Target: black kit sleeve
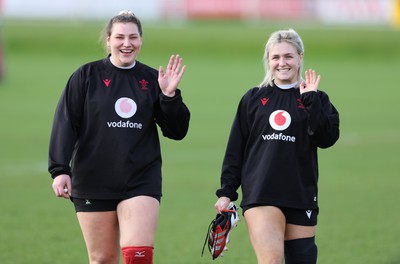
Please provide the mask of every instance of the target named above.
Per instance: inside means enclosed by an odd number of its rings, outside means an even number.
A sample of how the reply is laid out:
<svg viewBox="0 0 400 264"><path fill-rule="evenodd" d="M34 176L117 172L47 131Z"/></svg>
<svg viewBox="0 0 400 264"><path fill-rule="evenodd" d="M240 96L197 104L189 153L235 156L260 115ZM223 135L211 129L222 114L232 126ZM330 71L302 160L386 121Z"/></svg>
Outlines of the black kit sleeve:
<svg viewBox="0 0 400 264"><path fill-rule="evenodd" d="M175 140L179 140L183 139L186 135L188 131L190 118L190 112L186 105L183 102L180 90L176 89L175 96L171 97L165 96L164 94L160 93L158 101L156 107L156 115L155 113L156 123L159 125L164 136Z"/></svg>
<svg viewBox="0 0 400 264"><path fill-rule="evenodd" d="M316 145L321 148L327 148L335 144L339 137L339 114L335 107L330 101L328 96L325 92L320 91L316 92L306 92L301 95L301 100L306 110L308 115L309 125L309 133Z"/></svg>
<svg viewBox="0 0 400 264"><path fill-rule="evenodd" d="M77 70L70 78L60 98L55 112L51 134L49 147L48 170L53 178L61 174L67 174L71 176L71 172L70 163L78 135L79 128L81 121L85 97L84 87L84 83L81 70Z"/></svg>
<svg viewBox="0 0 400 264"><path fill-rule="evenodd" d="M216 191L217 198L224 196L229 198L233 201L237 201L238 197L237 189L241 186L241 176L243 161L243 157L248 135L247 120L247 113L245 103L247 97L243 97L240 103L235 117L232 125L224 158L222 168L220 182L221 180L221 188Z"/></svg>

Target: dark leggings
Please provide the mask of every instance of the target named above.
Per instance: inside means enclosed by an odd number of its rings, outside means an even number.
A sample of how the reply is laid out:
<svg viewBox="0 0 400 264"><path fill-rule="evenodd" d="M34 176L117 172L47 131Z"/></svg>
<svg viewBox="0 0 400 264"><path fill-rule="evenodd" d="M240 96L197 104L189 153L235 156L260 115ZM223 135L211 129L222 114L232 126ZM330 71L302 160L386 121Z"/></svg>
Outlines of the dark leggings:
<svg viewBox="0 0 400 264"><path fill-rule="evenodd" d="M285 241L285 246L284 250L285 256L285 264L317 264L317 247L315 243L315 237L311 237L309 238L305 238L290 240Z"/></svg>

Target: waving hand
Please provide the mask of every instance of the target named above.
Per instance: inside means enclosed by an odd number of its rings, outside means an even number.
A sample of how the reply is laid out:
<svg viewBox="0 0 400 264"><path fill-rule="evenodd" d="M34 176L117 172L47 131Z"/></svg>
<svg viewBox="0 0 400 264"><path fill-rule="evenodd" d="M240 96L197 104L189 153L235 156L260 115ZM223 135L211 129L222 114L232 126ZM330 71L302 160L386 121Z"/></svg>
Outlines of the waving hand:
<svg viewBox="0 0 400 264"><path fill-rule="evenodd" d="M178 55L171 55L170 59L165 72L162 66L159 67L159 73L158 82L163 94L170 97L173 97L180 81L185 71L186 67L186 66L181 67L182 65L182 58Z"/></svg>
<svg viewBox="0 0 400 264"><path fill-rule="evenodd" d="M316 76L316 72L314 70L310 69L309 70L305 72L305 81L302 81L300 85L300 92L301 94L306 92L313 91L317 91L320 79L320 75Z"/></svg>

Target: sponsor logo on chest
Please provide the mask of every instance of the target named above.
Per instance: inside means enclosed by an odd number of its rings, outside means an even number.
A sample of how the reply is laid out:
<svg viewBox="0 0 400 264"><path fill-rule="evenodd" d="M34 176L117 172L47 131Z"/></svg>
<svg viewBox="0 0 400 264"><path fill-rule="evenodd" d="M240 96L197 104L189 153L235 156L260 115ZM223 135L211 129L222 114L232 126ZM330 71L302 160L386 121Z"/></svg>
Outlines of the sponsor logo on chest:
<svg viewBox="0 0 400 264"><path fill-rule="evenodd" d="M132 117L136 114L137 110L137 106L136 102L132 99L127 97L121 97L115 102L114 109L118 116L124 119L127 119ZM110 128L119 128L142 129L143 126L142 123L132 122L128 120L121 120L117 121L107 121L107 126Z"/></svg>
<svg viewBox="0 0 400 264"><path fill-rule="evenodd" d="M283 131L290 127L291 123L291 116L287 111L283 110L277 110L273 112L272 112L269 117L269 123L272 128L277 131ZM291 142L295 142L296 141L296 137L294 136L286 135L282 133L283 132L277 133L273 132L272 134L263 134L261 135L263 140L266 141L275 140Z"/></svg>

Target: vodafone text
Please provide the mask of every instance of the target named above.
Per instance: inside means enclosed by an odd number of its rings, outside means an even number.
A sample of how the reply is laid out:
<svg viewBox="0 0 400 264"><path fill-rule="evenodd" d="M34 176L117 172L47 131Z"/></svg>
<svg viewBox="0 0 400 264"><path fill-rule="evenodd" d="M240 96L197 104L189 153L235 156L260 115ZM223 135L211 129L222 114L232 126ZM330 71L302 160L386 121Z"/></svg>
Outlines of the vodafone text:
<svg viewBox="0 0 400 264"><path fill-rule="evenodd" d="M120 120L119 122L107 122L108 127L117 128L127 128L138 129L142 129L142 123L131 122L128 120L129 121L124 121Z"/></svg>
<svg viewBox="0 0 400 264"><path fill-rule="evenodd" d="M277 134L275 133L270 134L262 135L263 140L278 140L285 141L294 142L296 141L296 137L292 136L285 135L281 133Z"/></svg>

